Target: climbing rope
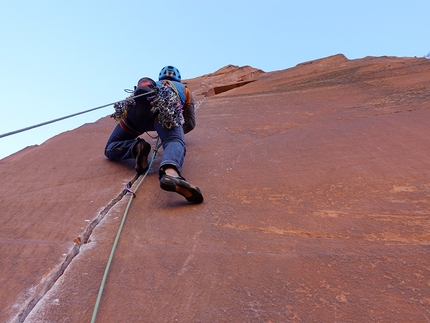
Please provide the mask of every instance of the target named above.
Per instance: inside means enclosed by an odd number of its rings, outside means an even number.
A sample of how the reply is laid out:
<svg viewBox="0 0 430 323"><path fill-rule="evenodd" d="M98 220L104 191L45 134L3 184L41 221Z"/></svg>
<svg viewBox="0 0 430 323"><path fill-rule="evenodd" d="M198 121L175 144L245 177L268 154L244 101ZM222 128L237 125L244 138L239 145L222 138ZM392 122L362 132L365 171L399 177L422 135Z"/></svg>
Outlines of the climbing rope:
<svg viewBox="0 0 430 323"><path fill-rule="evenodd" d="M98 296L95 305L92 316L91 323L95 322L98 311L99 306L103 292L107 277L114 254L128 213L132 201L136 194L135 194L143 182L147 175L152 165L157 153L159 147L158 145L159 141L159 137L158 137L147 171L143 174L134 191L131 190L132 183L130 182L126 185L125 190L128 193L130 193L130 198L124 212L122 220L115 239L108 261L105 270L99 290ZM137 174L137 179L139 176Z"/></svg>
<svg viewBox="0 0 430 323"><path fill-rule="evenodd" d="M38 124L24 128L10 132L2 134L0 134L0 138L6 137L12 135L29 130L46 125L60 121L66 119L83 114L90 112L107 107L111 105L113 105L132 99L148 95L154 92L155 91L151 91L145 93L134 96L131 97L124 100L122 100L111 103L97 107L73 114L59 118L48 121Z"/></svg>

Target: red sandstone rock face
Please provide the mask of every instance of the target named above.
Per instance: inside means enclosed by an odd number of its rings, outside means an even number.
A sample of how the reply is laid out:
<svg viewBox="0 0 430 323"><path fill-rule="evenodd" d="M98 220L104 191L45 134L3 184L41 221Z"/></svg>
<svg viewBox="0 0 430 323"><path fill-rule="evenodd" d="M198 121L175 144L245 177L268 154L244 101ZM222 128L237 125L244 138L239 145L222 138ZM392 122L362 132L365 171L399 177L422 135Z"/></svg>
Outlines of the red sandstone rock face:
<svg viewBox="0 0 430 323"><path fill-rule="evenodd" d="M247 66L240 67L231 65L228 65L211 74L208 74L197 78L185 80L184 82L189 88L193 89L193 93L195 100L199 100L205 97L216 95L220 93L228 91L234 88L240 87L256 80L259 75L264 74L264 71Z"/></svg>
<svg viewBox="0 0 430 323"><path fill-rule="evenodd" d="M96 322L427 322L430 316L429 203L430 175L430 105L430 61L425 59L386 57L347 60L342 54L305 63L290 69L267 73L248 67L228 66L214 73L186 81L196 97L198 124L196 129L186 136L188 150L183 175L203 190L205 203L191 206L179 195L162 191L158 185L157 170L159 155L132 203L109 273ZM104 270L129 196L123 196L123 186L134 177L133 163L111 163L103 157L104 144L115 123L108 117L59 135L39 146L29 148L0 161L1 188L0 199L1 322L90 322ZM215 88L232 88L216 95ZM250 82L245 85L234 88L235 83Z"/></svg>

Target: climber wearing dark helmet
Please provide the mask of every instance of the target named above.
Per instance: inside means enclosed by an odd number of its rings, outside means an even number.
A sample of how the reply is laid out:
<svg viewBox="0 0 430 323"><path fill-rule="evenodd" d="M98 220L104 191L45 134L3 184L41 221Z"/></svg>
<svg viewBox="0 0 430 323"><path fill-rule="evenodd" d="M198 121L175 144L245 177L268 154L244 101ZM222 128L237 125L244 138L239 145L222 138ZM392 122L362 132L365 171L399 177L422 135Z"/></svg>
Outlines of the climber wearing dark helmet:
<svg viewBox="0 0 430 323"><path fill-rule="evenodd" d="M196 123L195 118L194 101L191 93L187 87L181 83L181 76L179 70L172 66L166 66L160 71L158 83L147 77L140 79L134 91L133 96L144 95L121 105L117 104L115 109L121 111L120 115L113 116L118 122L106 144L105 155L109 160L123 160L132 158L136 159L136 171L142 175L148 168L147 158L151 149L150 144L138 137L148 131L156 131L162 143L164 151L159 169L160 187L165 190L179 193L192 203L203 203L203 197L199 188L187 182L182 175L182 168L186 151L184 135L194 129ZM123 105L127 106L124 113Z"/></svg>

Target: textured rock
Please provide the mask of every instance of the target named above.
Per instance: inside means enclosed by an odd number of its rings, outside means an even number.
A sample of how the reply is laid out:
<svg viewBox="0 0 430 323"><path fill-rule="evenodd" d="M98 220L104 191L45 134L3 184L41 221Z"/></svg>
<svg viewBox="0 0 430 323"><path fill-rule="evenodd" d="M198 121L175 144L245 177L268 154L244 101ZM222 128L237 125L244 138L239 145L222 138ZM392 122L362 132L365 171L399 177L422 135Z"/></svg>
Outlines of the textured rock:
<svg viewBox="0 0 430 323"><path fill-rule="evenodd" d="M427 322L430 315L430 261L428 256L430 240L430 147L428 143L430 111L430 61L423 58L371 57L355 60L338 55L301 64L291 69L267 73L250 67L227 66L214 73L186 81L196 97L198 125L186 138L188 150L183 175L202 189L206 201L200 205L189 205L181 196L161 190L158 186L157 168L162 150L133 200L113 260L97 316L98 322ZM1 321L52 322L90 322L105 267L130 195L124 195L123 186L134 177L133 163L111 163L103 157L104 144L115 124L107 117L59 135L36 147L31 147L0 161L0 201Z"/></svg>

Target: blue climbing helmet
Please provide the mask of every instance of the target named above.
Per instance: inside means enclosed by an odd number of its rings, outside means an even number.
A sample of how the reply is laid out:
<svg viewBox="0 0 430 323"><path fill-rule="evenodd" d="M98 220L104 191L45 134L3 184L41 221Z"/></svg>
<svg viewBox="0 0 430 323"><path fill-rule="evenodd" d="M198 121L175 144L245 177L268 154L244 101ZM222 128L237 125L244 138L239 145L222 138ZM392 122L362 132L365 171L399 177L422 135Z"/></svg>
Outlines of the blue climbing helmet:
<svg viewBox="0 0 430 323"><path fill-rule="evenodd" d="M174 81L181 82L181 75L179 71L176 67L172 66L166 66L164 67L163 67L159 74L159 80L170 80Z"/></svg>

